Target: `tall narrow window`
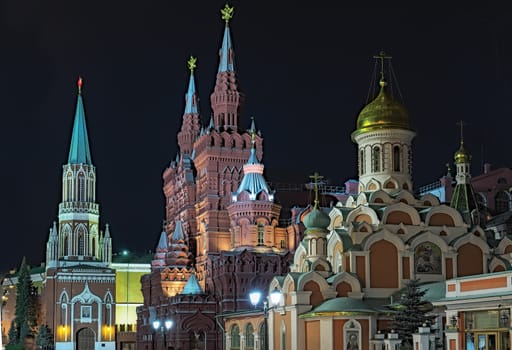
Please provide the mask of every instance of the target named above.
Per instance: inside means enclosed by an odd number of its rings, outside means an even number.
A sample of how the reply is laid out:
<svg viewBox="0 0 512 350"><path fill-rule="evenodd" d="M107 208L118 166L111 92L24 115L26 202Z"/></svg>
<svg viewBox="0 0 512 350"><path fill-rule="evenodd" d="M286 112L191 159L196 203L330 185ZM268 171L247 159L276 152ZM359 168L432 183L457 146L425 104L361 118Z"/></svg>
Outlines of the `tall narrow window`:
<svg viewBox="0 0 512 350"><path fill-rule="evenodd" d="M259 345L259 350L265 350L266 345L265 342L266 338L266 334L265 323L262 323L259 330L259 341L260 347Z"/></svg>
<svg viewBox="0 0 512 350"><path fill-rule="evenodd" d="M236 349L240 349L240 334L239 327L236 325L234 325L231 329L231 349L235 350Z"/></svg>
<svg viewBox="0 0 512 350"><path fill-rule="evenodd" d="M85 255L84 248L84 237L82 233L79 234L78 242L78 246L79 252L78 250L78 255Z"/></svg>
<svg viewBox="0 0 512 350"><path fill-rule="evenodd" d="M248 350L254 350L254 329L251 323L250 323L246 326L245 335L245 349Z"/></svg>
<svg viewBox="0 0 512 350"><path fill-rule="evenodd" d="M395 172L399 172L400 170L400 147L396 145L396 146L393 147L393 167Z"/></svg>
<svg viewBox="0 0 512 350"><path fill-rule="evenodd" d="M364 149L361 149L360 152L360 175L364 175L365 173L365 154Z"/></svg>
<svg viewBox="0 0 512 350"><path fill-rule="evenodd" d="M264 245L264 226L262 224L258 224L258 245Z"/></svg>
<svg viewBox="0 0 512 350"><path fill-rule="evenodd" d="M64 256L68 256L69 254L69 241L67 233L64 240L63 253Z"/></svg>
<svg viewBox="0 0 512 350"><path fill-rule="evenodd" d="M372 152L372 171L375 172L380 172L381 170L381 161L380 157L381 157L380 147L376 146L374 146Z"/></svg>
<svg viewBox="0 0 512 350"><path fill-rule="evenodd" d="M79 201L83 201L86 199L84 198L85 192L85 188L84 190L85 184L85 180L83 174L80 174L79 177L79 188L78 199Z"/></svg>

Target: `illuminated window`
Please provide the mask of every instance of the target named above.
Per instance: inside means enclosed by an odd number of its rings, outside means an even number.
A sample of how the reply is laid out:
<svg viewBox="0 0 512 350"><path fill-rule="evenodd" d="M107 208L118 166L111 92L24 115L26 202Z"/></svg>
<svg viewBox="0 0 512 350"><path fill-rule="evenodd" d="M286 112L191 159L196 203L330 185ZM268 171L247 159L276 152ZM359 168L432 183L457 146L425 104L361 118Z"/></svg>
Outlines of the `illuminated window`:
<svg viewBox="0 0 512 350"><path fill-rule="evenodd" d="M264 245L264 226L262 224L258 224L258 245Z"/></svg>

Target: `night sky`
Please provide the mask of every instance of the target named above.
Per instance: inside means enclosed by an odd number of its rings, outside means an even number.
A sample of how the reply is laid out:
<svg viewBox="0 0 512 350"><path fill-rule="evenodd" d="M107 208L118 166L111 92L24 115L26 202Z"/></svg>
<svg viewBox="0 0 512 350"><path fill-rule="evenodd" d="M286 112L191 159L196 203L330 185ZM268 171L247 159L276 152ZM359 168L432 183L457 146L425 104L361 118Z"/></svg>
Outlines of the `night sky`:
<svg viewBox="0 0 512 350"><path fill-rule="evenodd" d="M1 215L0 272L20 264L23 254L33 266L43 261L49 228L57 217L61 193L62 166L67 160L76 100L76 76L84 77L83 95L93 162L97 169L97 196L101 212L101 226L109 222L115 251L154 249L165 213L161 174L178 152L176 135L181 122L188 79L186 61L191 54L198 57L196 78L203 124L210 116L209 96L213 88L224 24L219 15L225 1L159 1L52 1L0 1L0 109ZM414 144L414 182L417 187L434 181L446 172L445 163L450 162L460 140L456 121L462 119L467 123L465 135L467 148L473 155L473 174L479 174L483 160L497 166L511 166L510 140L512 88L512 10L498 7L472 8L451 8L446 5L421 8L419 4L407 8L381 3L371 7L369 2L352 2L365 5L347 5L343 2L325 2L314 5L292 1L265 2L234 1L235 15L230 25L240 89L247 95L240 124L249 128L251 115L264 136L264 158L267 180L277 182L306 182L310 173L318 171L336 185L356 176L356 149L350 138L358 113L366 101L374 65L373 55L383 50L393 56L392 64L414 129L418 132Z"/></svg>

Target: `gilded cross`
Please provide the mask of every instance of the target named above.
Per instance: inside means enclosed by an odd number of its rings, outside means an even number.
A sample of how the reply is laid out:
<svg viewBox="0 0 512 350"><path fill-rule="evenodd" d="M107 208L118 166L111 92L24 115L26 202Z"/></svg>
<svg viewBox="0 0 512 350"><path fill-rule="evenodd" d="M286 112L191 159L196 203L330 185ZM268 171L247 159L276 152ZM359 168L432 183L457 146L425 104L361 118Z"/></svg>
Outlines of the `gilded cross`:
<svg viewBox="0 0 512 350"><path fill-rule="evenodd" d="M392 57L393 56L389 56L383 51L379 51L381 52L377 55L373 56L374 59L380 60L381 70L381 80L379 81L383 82L385 81L384 76L384 60L387 59L391 59Z"/></svg>
<svg viewBox="0 0 512 350"><path fill-rule="evenodd" d="M323 179L323 175L322 177L318 172L313 173L315 174L309 176L310 178L314 180L314 190L315 194L314 207L317 208L318 208L319 201L318 196L318 188L319 180Z"/></svg>

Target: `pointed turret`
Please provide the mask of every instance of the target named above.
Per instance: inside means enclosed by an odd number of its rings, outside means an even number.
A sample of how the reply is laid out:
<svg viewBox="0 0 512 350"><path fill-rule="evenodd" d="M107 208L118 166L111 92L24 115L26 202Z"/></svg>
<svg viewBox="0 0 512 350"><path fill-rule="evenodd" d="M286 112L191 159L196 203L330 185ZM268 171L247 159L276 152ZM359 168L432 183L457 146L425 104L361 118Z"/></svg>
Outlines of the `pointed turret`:
<svg viewBox="0 0 512 350"><path fill-rule="evenodd" d="M162 230L156 249L151 265L154 267L160 268L165 266L165 260L167 255L169 251L168 239L167 234L164 227Z"/></svg>
<svg viewBox="0 0 512 350"><path fill-rule="evenodd" d="M194 141L199 133L200 129L198 102L198 99L195 86L194 70L196 67L197 58L191 56L187 62L190 73L189 86L185 98L185 108L181 130L178 134L178 143L181 153L189 155L192 153Z"/></svg>
<svg viewBox="0 0 512 350"><path fill-rule="evenodd" d="M167 265L174 267L185 267L191 264L191 262L188 245L186 243L186 239L182 221L177 219L175 229L171 237L171 242L168 255L167 261Z"/></svg>
<svg viewBox="0 0 512 350"><path fill-rule="evenodd" d="M85 115L81 91L83 83L81 76L78 81L78 93L76 109L71 142L68 159L68 164L92 164L85 118Z"/></svg>
<svg viewBox="0 0 512 350"><path fill-rule="evenodd" d="M461 131L460 147L455 154L454 157L456 168L456 185L451 200L450 206L458 210L467 224L479 224L480 221L480 217L477 203L473 188L471 184L471 177L470 170L471 156L464 147L463 128L464 123L461 121L457 124L460 125Z"/></svg>
<svg viewBox="0 0 512 350"><path fill-rule="evenodd" d="M234 63L234 52L230 32L229 21L233 16L234 8L227 5L221 10L222 18L225 22L225 29L221 47L219 51L219 66L214 91L211 95L211 105L214 116L214 127L218 130L238 130L240 115L240 108L243 101L243 95L238 91L238 87Z"/></svg>
<svg viewBox="0 0 512 350"><path fill-rule="evenodd" d="M112 241L109 228L109 224L107 223L105 227L105 233L103 238L102 249L102 261L103 261L110 264L112 260Z"/></svg>
<svg viewBox="0 0 512 350"><path fill-rule="evenodd" d="M243 169L244 176L236 192L232 196L232 201L235 202L239 199L240 194L245 192L248 194L249 200L256 200L259 195L263 192L264 194L263 198L271 202L274 200L274 191L271 191L263 175L264 169L264 165L259 162L256 155L256 143L255 139L256 131L254 119L252 121L251 128L249 131L251 135L251 142L252 146L249 158L246 164L244 164Z"/></svg>
<svg viewBox="0 0 512 350"><path fill-rule="evenodd" d="M51 227L49 231L49 238L47 243L46 256L46 269L56 267L58 258L58 238L57 225L54 220L52 228Z"/></svg>

